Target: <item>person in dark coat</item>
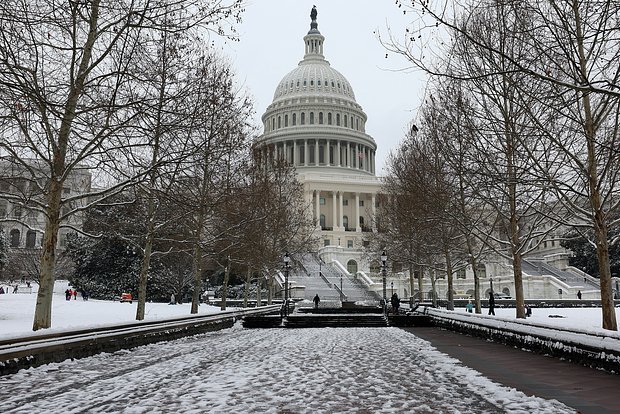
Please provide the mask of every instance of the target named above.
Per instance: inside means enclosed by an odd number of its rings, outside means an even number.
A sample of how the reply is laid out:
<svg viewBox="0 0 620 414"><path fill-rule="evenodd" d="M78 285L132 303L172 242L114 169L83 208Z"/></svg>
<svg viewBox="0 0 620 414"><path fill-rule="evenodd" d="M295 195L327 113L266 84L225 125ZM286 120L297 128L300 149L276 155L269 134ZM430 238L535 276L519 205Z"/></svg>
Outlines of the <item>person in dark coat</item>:
<svg viewBox="0 0 620 414"><path fill-rule="evenodd" d="M392 296L391 298L391 302L393 314L398 314L399 310L400 300L395 292Z"/></svg>
<svg viewBox="0 0 620 414"><path fill-rule="evenodd" d="M578 290L577 295L578 299L581 300L582 296L582 294L580 290Z"/></svg>
<svg viewBox="0 0 620 414"><path fill-rule="evenodd" d="M320 298L318 294L317 293L313 299L314 305L315 310L316 309L318 309L318 306L320 302Z"/></svg>
<svg viewBox="0 0 620 414"><path fill-rule="evenodd" d="M488 302L489 308L488 314L491 315L495 315L494 309L495 305L495 301L494 297L493 292L489 292L489 298Z"/></svg>

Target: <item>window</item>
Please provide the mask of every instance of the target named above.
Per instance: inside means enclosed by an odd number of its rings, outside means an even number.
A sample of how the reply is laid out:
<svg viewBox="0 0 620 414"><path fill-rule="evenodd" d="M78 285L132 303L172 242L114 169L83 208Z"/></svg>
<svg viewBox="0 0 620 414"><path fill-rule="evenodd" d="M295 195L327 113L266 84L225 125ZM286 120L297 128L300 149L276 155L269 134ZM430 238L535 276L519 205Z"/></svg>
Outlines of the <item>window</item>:
<svg viewBox="0 0 620 414"><path fill-rule="evenodd" d="M304 146L300 146L299 149L299 162L300 164L304 164L305 162L305 148Z"/></svg>
<svg viewBox="0 0 620 414"><path fill-rule="evenodd" d="M348 127L348 120L347 116L344 116L344 127Z"/></svg>
<svg viewBox="0 0 620 414"><path fill-rule="evenodd" d="M370 241L368 240L364 240L363 243L363 247L367 247L366 248L370 246Z"/></svg>
<svg viewBox="0 0 620 414"><path fill-rule="evenodd" d="M288 127L289 119L288 114L286 114L284 118L284 126L287 127Z"/></svg>
<svg viewBox="0 0 620 414"><path fill-rule="evenodd" d="M281 118L282 117L278 116L277 121L277 128L281 128Z"/></svg>
<svg viewBox="0 0 620 414"><path fill-rule="evenodd" d="M481 263L478 263L476 266L478 278L486 278L487 276L486 272L486 268L485 264Z"/></svg>
<svg viewBox="0 0 620 414"><path fill-rule="evenodd" d="M343 206L348 206L348 199L343 199Z"/></svg>
<svg viewBox="0 0 620 414"><path fill-rule="evenodd" d="M359 206L362 207L364 206L364 200L359 200Z"/></svg>
<svg viewBox="0 0 620 414"><path fill-rule="evenodd" d="M297 116L296 118L296 113L293 113L292 118L292 126L296 126Z"/></svg>
<svg viewBox="0 0 620 414"><path fill-rule="evenodd" d="M302 112L301 114L300 123L301 125L305 125L305 113Z"/></svg>
<svg viewBox="0 0 620 414"><path fill-rule="evenodd" d="M339 126L340 126L340 114L336 114L336 125Z"/></svg>
<svg viewBox="0 0 620 414"><path fill-rule="evenodd" d="M63 187L63 194L70 194L71 190L69 187Z"/></svg>
<svg viewBox="0 0 620 414"><path fill-rule="evenodd" d="M320 227L323 229L325 229L326 225L326 218L324 214L321 214L320 217Z"/></svg>
<svg viewBox="0 0 620 414"><path fill-rule="evenodd" d="M317 85L320 86L321 86L321 81L319 78L317 81Z"/></svg>
<svg viewBox="0 0 620 414"><path fill-rule="evenodd" d="M361 227L365 226L364 225L364 218L363 216L359 216L359 222Z"/></svg>
<svg viewBox="0 0 620 414"><path fill-rule="evenodd" d="M347 240L347 248L353 248L353 240Z"/></svg>
<svg viewBox="0 0 620 414"><path fill-rule="evenodd" d="M328 117L327 121L328 125L332 125L332 113L330 113L332 112L328 113L327 117Z"/></svg>
<svg viewBox="0 0 620 414"><path fill-rule="evenodd" d="M319 197L319 203L320 205L324 205L326 204L326 200L325 197Z"/></svg>
<svg viewBox="0 0 620 414"><path fill-rule="evenodd" d="M357 262L353 260L349 260L347 263L347 271L351 274L355 275L357 272L358 267ZM352 242L350 239L348 242L348 245L350 241L351 246L349 247L352 247Z"/></svg>
<svg viewBox="0 0 620 414"><path fill-rule="evenodd" d="M329 246L330 244L330 240L328 239L324 239L324 246Z"/></svg>
<svg viewBox="0 0 620 414"><path fill-rule="evenodd" d="M463 268L456 271L456 278L459 279L466 279L466 272L465 268Z"/></svg>
<svg viewBox="0 0 620 414"><path fill-rule="evenodd" d="M20 231L16 229L14 229L10 231L10 247L15 247L13 248L19 247L20 241Z"/></svg>
<svg viewBox="0 0 620 414"><path fill-rule="evenodd" d="M324 164L325 162L325 153L324 155L325 150L325 146L323 145L319 145L319 162L320 164Z"/></svg>
<svg viewBox="0 0 620 414"><path fill-rule="evenodd" d="M26 247L29 248L34 248L36 244L36 232L32 230L28 230L26 236Z"/></svg>
<svg viewBox="0 0 620 414"><path fill-rule="evenodd" d="M308 146L309 152L308 163L310 164L314 164L315 162L315 146L316 145L312 144Z"/></svg>
<svg viewBox="0 0 620 414"><path fill-rule="evenodd" d="M314 80L310 80L310 86L314 86Z"/></svg>
<svg viewBox="0 0 620 414"><path fill-rule="evenodd" d="M310 117L309 122L310 124L314 124L314 113L312 112L310 112Z"/></svg>
<svg viewBox="0 0 620 414"><path fill-rule="evenodd" d="M334 163L334 147L330 145L329 148L329 164L333 165Z"/></svg>
<svg viewBox="0 0 620 414"><path fill-rule="evenodd" d="M344 215L346 216L343 216L343 227L346 229L348 229L348 216Z"/></svg>
<svg viewBox="0 0 620 414"><path fill-rule="evenodd" d="M324 122L323 116L323 112L319 112L319 124L323 124Z"/></svg>

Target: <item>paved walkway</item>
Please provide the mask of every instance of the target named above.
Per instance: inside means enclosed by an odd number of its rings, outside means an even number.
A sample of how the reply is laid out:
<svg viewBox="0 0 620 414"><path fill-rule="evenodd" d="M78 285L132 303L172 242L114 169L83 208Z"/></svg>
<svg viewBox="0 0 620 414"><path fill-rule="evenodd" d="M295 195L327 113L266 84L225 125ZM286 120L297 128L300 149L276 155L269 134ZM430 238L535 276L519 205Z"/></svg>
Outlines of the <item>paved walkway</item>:
<svg viewBox="0 0 620 414"><path fill-rule="evenodd" d="M439 350L459 360L465 365L478 371L487 377L501 384L515 388L527 394L560 401L584 414L609 414L620 413L620 375L616 375L564 361L477 338L436 328L416 328L403 328L430 343Z"/></svg>

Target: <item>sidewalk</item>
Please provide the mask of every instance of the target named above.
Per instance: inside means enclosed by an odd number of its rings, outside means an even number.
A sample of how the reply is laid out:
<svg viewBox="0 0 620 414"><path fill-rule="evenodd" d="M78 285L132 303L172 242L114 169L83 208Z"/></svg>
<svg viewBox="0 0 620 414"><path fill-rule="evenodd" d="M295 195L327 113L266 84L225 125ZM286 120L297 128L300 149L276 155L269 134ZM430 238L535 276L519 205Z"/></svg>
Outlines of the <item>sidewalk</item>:
<svg viewBox="0 0 620 414"><path fill-rule="evenodd" d="M612 414L620 412L620 398L617 393L620 388L620 376L537 354L453 332L435 328L417 328L403 328L403 329L429 342L440 351L460 360L463 364L478 371L487 377L501 384L515 388L527 394L560 401L584 414Z"/></svg>

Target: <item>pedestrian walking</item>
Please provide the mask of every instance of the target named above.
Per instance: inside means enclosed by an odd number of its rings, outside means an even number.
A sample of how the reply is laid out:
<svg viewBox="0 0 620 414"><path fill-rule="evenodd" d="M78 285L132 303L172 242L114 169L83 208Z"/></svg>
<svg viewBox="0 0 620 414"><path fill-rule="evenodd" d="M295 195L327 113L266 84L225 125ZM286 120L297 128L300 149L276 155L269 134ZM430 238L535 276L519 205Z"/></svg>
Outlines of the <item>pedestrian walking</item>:
<svg viewBox="0 0 620 414"><path fill-rule="evenodd" d="M72 293L70 289L66 289L65 294L67 302L68 301L72 300L71 299Z"/></svg>
<svg viewBox="0 0 620 414"><path fill-rule="evenodd" d="M472 313L473 311L474 306L470 299L465 307L467 312Z"/></svg>
<svg viewBox="0 0 620 414"><path fill-rule="evenodd" d="M398 314L399 312L400 299L398 297L397 293L393 293L392 297L391 298L391 302L393 314Z"/></svg>
<svg viewBox="0 0 620 414"><path fill-rule="evenodd" d="M582 296L582 294L580 290L578 290L577 295L578 299L581 300Z"/></svg>
<svg viewBox="0 0 620 414"><path fill-rule="evenodd" d="M78 293L76 289L73 289L72 292L74 300L77 300L77 295Z"/></svg>
<svg viewBox="0 0 620 414"><path fill-rule="evenodd" d="M313 299L314 305L315 310L316 308L317 310L320 302L320 298L318 294L317 293Z"/></svg>
<svg viewBox="0 0 620 414"><path fill-rule="evenodd" d="M488 314L491 315L495 315L494 309L495 305L495 301L494 297L493 292L489 292L489 298L488 303L489 307Z"/></svg>
<svg viewBox="0 0 620 414"><path fill-rule="evenodd" d="M169 305L175 305L176 303L174 294L171 294L170 301Z"/></svg>

